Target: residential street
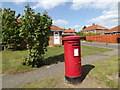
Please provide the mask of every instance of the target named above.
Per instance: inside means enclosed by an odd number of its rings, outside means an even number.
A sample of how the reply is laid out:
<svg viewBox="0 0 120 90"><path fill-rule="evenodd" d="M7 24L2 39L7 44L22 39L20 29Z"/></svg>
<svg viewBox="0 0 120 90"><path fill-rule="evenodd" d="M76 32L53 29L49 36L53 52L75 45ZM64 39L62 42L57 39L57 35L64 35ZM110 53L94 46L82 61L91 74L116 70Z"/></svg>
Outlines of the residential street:
<svg viewBox="0 0 120 90"><path fill-rule="evenodd" d="M120 8L120 4L119 0L102 1L98 0L65 0L37 0L37 2L34 0L1 0L0 17L0 37L1 35L0 42L1 47L0 52L1 63L0 64L1 68L0 75L0 89L5 89L14 88L18 89L23 88L31 89L32 88L89 88L95 88L118 89L119 85L118 84L120 76L119 67L119 57L120 35L120 24L118 24L119 15L118 14L118 8Z"/></svg>

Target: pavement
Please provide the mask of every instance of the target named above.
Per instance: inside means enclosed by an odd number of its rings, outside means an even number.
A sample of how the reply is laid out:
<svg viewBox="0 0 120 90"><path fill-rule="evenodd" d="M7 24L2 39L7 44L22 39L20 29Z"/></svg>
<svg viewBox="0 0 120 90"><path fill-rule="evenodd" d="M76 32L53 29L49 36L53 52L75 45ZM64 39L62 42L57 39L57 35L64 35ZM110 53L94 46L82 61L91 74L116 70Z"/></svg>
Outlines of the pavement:
<svg viewBox="0 0 120 90"><path fill-rule="evenodd" d="M103 43L95 42L91 42L81 41L82 46L83 45L86 45L93 46L106 48L113 49L119 49L120 45L119 43Z"/></svg>
<svg viewBox="0 0 120 90"><path fill-rule="evenodd" d="M52 77L57 75L64 74L64 62L56 64L55 64L42 68L36 70L23 73L17 74L11 75L13 74L7 74L2 76L2 88L18 88L24 85L35 81L39 79L40 80L45 78ZM117 55L118 54L118 50L117 49L113 49L115 50L107 52L97 55L93 55L84 57L80 60L82 60L82 65L84 64L88 64L98 61L103 60L110 57L111 56Z"/></svg>

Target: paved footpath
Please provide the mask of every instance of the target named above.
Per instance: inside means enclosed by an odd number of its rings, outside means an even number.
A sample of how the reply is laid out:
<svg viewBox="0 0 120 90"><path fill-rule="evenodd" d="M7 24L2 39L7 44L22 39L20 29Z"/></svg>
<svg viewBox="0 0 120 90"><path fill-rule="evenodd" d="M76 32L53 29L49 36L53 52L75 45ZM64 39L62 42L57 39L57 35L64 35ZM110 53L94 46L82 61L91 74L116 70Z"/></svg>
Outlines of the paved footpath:
<svg viewBox="0 0 120 90"><path fill-rule="evenodd" d="M7 74L2 76L2 87L5 88L18 88L24 85L35 81L39 79L40 80L45 78L54 76L62 74L64 74L64 62L56 64L55 64L42 68L36 70L23 73L11 75L9 74L8 76ZM87 56L82 58L82 64L88 64L98 61L103 60L110 57L111 56L117 55L118 54L118 50L117 49L113 49L115 50L107 52L97 55L95 55Z"/></svg>
<svg viewBox="0 0 120 90"><path fill-rule="evenodd" d="M115 44L111 43L103 43L95 42L91 42L81 41L81 44L84 45L94 46L106 48L114 49L118 49L120 46L120 44L118 43L113 43Z"/></svg>

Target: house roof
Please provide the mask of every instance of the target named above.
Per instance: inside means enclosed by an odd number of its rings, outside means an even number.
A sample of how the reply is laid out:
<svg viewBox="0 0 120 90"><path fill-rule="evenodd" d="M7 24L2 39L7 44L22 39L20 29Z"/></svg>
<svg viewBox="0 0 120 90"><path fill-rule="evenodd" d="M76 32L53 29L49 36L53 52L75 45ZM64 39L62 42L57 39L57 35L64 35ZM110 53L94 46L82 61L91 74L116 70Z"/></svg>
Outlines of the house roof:
<svg viewBox="0 0 120 90"><path fill-rule="evenodd" d="M117 26L106 31L105 32L105 33L109 32L113 32L120 31L120 25Z"/></svg>
<svg viewBox="0 0 120 90"><path fill-rule="evenodd" d="M65 33L61 35L64 36L76 36L76 34L71 34L73 33L67 34L69 33Z"/></svg>
<svg viewBox="0 0 120 90"><path fill-rule="evenodd" d="M96 29L108 29L108 28L98 25L93 25L91 26L90 26L82 30L82 31L86 31Z"/></svg>
<svg viewBox="0 0 120 90"><path fill-rule="evenodd" d="M75 30L69 29L65 29L64 32L77 32Z"/></svg>
<svg viewBox="0 0 120 90"><path fill-rule="evenodd" d="M51 31L62 30L63 32L64 29L54 25L51 26Z"/></svg>

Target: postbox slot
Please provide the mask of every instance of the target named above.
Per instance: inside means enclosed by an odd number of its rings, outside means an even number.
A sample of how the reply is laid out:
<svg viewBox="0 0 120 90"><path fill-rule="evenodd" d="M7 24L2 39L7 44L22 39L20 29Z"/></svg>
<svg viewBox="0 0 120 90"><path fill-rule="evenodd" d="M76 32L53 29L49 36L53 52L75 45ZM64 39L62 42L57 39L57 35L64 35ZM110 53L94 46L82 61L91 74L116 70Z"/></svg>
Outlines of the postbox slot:
<svg viewBox="0 0 120 90"><path fill-rule="evenodd" d="M81 43L79 42L68 42L71 43Z"/></svg>
<svg viewBox="0 0 120 90"><path fill-rule="evenodd" d="M71 42L74 43L80 43L78 42Z"/></svg>
<svg viewBox="0 0 120 90"><path fill-rule="evenodd" d="M71 45L74 46L80 46L78 45Z"/></svg>

